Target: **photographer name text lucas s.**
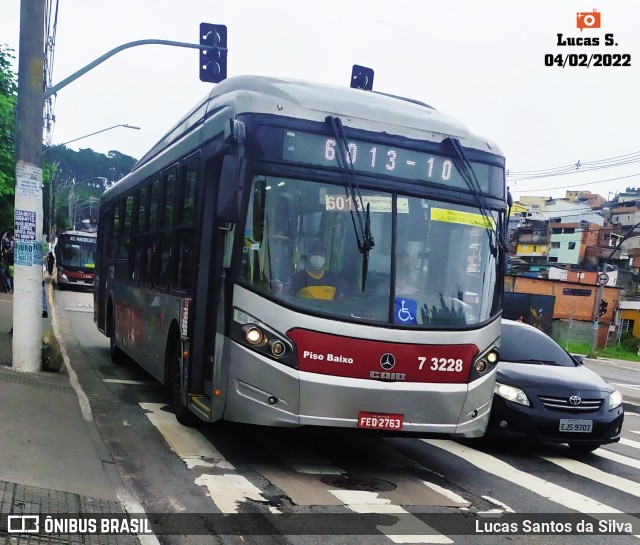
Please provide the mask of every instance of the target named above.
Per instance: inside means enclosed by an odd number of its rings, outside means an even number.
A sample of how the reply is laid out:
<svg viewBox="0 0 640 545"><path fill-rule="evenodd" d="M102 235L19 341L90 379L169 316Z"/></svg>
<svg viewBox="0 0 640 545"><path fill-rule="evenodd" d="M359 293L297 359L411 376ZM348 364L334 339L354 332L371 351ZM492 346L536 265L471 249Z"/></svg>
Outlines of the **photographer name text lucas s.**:
<svg viewBox="0 0 640 545"><path fill-rule="evenodd" d="M557 33L557 46L597 46L601 45L599 37L566 37L561 33ZM604 37L604 41L603 45L608 46L615 46L619 45L615 41L613 33L607 33Z"/></svg>

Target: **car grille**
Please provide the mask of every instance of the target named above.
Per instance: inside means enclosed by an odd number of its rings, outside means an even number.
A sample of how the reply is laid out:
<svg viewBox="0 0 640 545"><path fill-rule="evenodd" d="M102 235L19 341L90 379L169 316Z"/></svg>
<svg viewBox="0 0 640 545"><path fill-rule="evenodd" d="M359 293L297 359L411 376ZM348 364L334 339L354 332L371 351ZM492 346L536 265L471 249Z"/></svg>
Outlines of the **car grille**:
<svg viewBox="0 0 640 545"><path fill-rule="evenodd" d="M582 399L580 404L576 405L571 404L568 397L560 397L538 396L538 398L545 408L551 410L555 410L571 412L597 412L602 404L603 399Z"/></svg>

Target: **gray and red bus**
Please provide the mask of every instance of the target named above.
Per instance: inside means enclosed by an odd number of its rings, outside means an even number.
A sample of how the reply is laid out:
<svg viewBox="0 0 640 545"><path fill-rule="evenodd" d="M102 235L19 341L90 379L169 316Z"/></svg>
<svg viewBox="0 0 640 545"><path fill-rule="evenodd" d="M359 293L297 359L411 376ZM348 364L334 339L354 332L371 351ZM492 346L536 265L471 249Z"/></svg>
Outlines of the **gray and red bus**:
<svg viewBox="0 0 640 545"><path fill-rule="evenodd" d="M240 75L220 83L184 117L135 165L131 173L104 193L100 205L95 293L95 322L109 339L113 361L132 360L171 388L174 409L180 422L225 420L271 426L361 428L470 437L483 435L489 417L499 350L507 212L504 157L497 146L426 104L377 92L287 79ZM300 281L309 281L322 289L300 289Z"/></svg>
<svg viewBox="0 0 640 545"><path fill-rule="evenodd" d="M58 289L64 289L68 287L78 287L93 288L95 277L95 268L97 237L96 232L67 231L58 235L54 251L56 270L56 280Z"/></svg>

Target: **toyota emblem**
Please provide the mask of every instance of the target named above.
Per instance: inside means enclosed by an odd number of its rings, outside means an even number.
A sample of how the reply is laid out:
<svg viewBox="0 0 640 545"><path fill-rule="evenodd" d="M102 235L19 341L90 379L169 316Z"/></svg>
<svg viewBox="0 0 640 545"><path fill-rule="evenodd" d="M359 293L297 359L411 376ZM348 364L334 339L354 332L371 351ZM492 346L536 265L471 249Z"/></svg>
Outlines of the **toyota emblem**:
<svg viewBox="0 0 640 545"><path fill-rule="evenodd" d="M381 367L385 370L389 370L393 368L395 364L395 358L392 354L388 353L386 353L381 356L380 363Z"/></svg>
<svg viewBox="0 0 640 545"><path fill-rule="evenodd" d="M581 397L576 395L574 395L569 398L569 403L574 406L580 405L582 400L581 401Z"/></svg>

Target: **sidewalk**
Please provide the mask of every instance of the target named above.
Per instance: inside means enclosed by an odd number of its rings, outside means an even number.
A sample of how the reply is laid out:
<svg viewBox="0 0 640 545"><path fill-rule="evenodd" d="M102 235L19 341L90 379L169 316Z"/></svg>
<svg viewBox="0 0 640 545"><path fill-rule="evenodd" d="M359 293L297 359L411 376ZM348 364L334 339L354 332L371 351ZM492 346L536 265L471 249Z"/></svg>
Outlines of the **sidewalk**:
<svg viewBox="0 0 640 545"><path fill-rule="evenodd" d="M12 337L9 333L12 324L13 294L0 293L0 542L5 535L8 543L59 543L75 542L81 536L41 534L7 534L9 515L41 515L41 531L47 514L64 514L72 517L80 514L121 515L127 512L122 498L128 498L114 462L102 440L90 414L83 414L78 396L66 369L61 373L25 373L12 369ZM43 319L43 336L47 333L53 334L55 318L52 287L48 281L49 317ZM136 536L118 535L95 535L101 544L118 543L138 543Z"/></svg>

